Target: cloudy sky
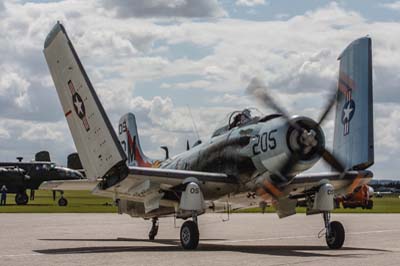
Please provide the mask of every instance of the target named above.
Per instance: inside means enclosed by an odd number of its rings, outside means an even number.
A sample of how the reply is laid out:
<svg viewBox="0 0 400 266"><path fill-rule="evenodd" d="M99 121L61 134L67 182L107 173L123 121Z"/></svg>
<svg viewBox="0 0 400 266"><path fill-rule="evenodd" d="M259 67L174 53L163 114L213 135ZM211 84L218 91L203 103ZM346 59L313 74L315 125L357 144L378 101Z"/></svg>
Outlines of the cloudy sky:
<svg viewBox="0 0 400 266"><path fill-rule="evenodd" d="M350 41L369 34L373 41L375 144L375 165L372 169L376 178L400 178L397 168L400 163L400 11L400 1L355 0L351 1L228 0L138 0L134 1L120 0L76 0L42 1L0 0L0 160L11 160L20 155L30 160L36 151L45 149L50 151L53 160L66 165L66 156L75 150L61 107L42 52L45 37L57 20L64 24L111 120L115 127L120 116L129 111L136 114L143 148L148 155L160 158L164 155L158 146L169 145L172 155L184 151L186 138L193 142L197 139L189 112L190 108L201 139L206 139L229 111L257 105L252 98L245 94L245 89L252 77L261 77L278 100L293 114L303 114L317 119L338 69L337 57ZM324 126L328 145L332 145L333 115ZM272 111L258 106L266 114ZM324 168L321 163L314 169L319 170Z"/></svg>

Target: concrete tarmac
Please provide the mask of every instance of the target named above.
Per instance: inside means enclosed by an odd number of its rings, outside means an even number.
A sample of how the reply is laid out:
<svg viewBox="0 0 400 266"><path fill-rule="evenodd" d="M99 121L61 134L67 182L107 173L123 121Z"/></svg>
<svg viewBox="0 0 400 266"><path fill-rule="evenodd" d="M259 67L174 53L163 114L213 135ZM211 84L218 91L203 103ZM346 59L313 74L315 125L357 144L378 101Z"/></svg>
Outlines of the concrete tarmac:
<svg viewBox="0 0 400 266"><path fill-rule="evenodd" d="M208 214L199 217L201 242L197 251L185 251L179 246L179 226L183 222L177 219L175 228L173 218L161 219L159 233L156 240L151 242L146 239L151 225L150 221L117 214L0 214L0 265L42 265L186 265L325 265L400 265L400 214L334 214L333 220L342 221L346 230L346 239L344 247L340 250L329 250L326 246L324 238L317 238L318 232L323 228L323 221L320 215L308 216L300 214L280 220L275 214L232 214L229 221L221 222L228 217L224 214Z"/></svg>

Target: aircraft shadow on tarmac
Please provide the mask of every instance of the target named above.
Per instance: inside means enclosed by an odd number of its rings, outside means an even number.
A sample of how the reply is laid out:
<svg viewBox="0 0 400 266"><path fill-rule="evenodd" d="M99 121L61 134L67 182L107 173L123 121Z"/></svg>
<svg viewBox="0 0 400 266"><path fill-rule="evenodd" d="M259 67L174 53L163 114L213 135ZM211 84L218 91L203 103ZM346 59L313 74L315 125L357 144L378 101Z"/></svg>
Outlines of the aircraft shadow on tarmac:
<svg viewBox="0 0 400 266"><path fill-rule="evenodd" d="M285 256L312 257L347 257L347 258L364 256L370 252L392 252L388 250L368 248L344 247L340 251L346 251L346 254L339 254L333 250L331 253L325 253L330 250L324 246L281 245L241 245L204 243L200 243L199 246L195 252L215 252L222 251L239 252L251 254ZM181 247L178 239L160 239L152 241L145 239L123 238L115 239L39 239L45 241L69 241L73 242L77 241L110 242L122 241L131 242L156 243L163 245L153 246L103 246L64 248L50 249L32 250L35 252L49 255L72 254L105 253L134 252L188 252ZM202 239L202 241L224 241L224 239Z"/></svg>

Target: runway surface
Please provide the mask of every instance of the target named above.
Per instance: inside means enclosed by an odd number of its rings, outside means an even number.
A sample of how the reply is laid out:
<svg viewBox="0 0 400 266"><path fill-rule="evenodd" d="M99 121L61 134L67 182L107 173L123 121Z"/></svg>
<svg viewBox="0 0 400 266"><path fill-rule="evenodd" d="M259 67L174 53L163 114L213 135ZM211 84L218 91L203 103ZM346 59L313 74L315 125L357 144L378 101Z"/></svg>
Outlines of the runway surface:
<svg viewBox="0 0 400 266"><path fill-rule="evenodd" d="M322 228L323 222L320 215L309 216L297 215L280 220L275 214L235 214L230 216L230 221L222 222L226 215L210 214L199 217L201 242L197 251L183 251L179 243L179 227L175 227L173 218L161 219L159 234L156 241L146 241L151 222L125 215L109 214L0 214L0 265L166 265L323 265L400 265L400 214L351 214L333 215L333 220L342 221L347 232L345 246L340 250L330 250L326 247L324 238L318 239L317 234ZM178 219L177 226L183 222Z"/></svg>

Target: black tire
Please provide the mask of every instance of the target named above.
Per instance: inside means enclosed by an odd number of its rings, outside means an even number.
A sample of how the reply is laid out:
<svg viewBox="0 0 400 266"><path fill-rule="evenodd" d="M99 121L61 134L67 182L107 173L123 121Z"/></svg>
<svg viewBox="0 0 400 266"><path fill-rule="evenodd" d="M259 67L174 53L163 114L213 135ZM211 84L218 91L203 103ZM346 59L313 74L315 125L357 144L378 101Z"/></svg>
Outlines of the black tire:
<svg viewBox="0 0 400 266"><path fill-rule="evenodd" d="M17 193L15 197L15 201L17 205L27 205L27 204L29 200L29 199L28 195L24 192L25 193Z"/></svg>
<svg viewBox="0 0 400 266"><path fill-rule="evenodd" d="M192 221L185 221L181 227L180 234L180 238L181 244L184 249L191 250L196 249L198 245L199 241L199 232L198 227L196 223Z"/></svg>
<svg viewBox="0 0 400 266"><path fill-rule="evenodd" d="M67 199L66 199L63 197L61 197L58 201L58 205L62 207L64 207L68 205L68 203Z"/></svg>
<svg viewBox="0 0 400 266"><path fill-rule="evenodd" d="M326 238L326 242L329 248L332 249L339 249L342 247L345 240L345 231L343 226L340 222L336 221L334 221L330 223L330 229L331 231L329 235L327 233Z"/></svg>

